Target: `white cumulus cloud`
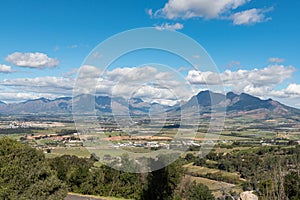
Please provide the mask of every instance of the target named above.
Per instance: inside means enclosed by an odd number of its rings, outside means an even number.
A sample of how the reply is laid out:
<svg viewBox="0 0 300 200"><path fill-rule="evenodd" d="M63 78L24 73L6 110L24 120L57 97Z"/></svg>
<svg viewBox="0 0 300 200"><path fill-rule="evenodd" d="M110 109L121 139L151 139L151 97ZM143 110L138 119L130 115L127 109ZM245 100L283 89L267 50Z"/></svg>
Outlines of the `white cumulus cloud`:
<svg viewBox="0 0 300 200"><path fill-rule="evenodd" d="M189 71L186 80L192 84L201 85L223 85L238 93L243 92L249 93L253 95L260 96L274 96L275 93L277 97L281 93L274 90L275 86L290 78L296 69L291 66L275 65L271 65L263 69L243 70L239 70L235 71L227 70L219 74L214 72L200 72L193 70ZM294 87L290 86L290 91L296 91L297 87L293 86ZM287 94L289 90L285 90L283 94Z"/></svg>
<svg viewBox="0 0 300 200"><path fill-rule="evenodd" d="M270 57L268 61L271 63L281 63L285 61L285 59L276 57L271 57L271 59Z"/></svg>
<svg viewBox="0 0 300 200"><path fill-rule="evenodd" d="M217 18L222 14L237 8L242 5L243 5L250 0L213 0L215 1L207 0L169 0L162 9L158 10L155 15L161 15L169 19L183 18L185 19L194 17L213 18Z"/></svg>
<svg viewBox="0 0 300 200"><path fill-rule="evenodd" d="M295 83L293 83L289 84L286 88L280 90L272 91L271 94L272 96L280 98L299 99L300 101L300 85Z"/></svg>
<svg viewBox="0 0 300 200"><path fill-rule="evenodd" d="M108 76L110 80L114 81L129 82L142 82L147 81L153 79L153 78L158 72L156 68L151 66L142 66L144 67L132 68L116 68L110 71L107 71L107 76Z"/></svg>
<svg viewBox="0 0 300 200"><path fill-rule="evenodd" d="M11 73L15 71L13 70L12 70L11 66L3 65L5 64L0 64L0 73Z"/></svg>
<svg viewBox="0 0 300 200"><path fill-rule="evenodd" d="M179 19L202 18L207 19L211 19L232 20L235 25L242 25L253 24L269 20L272 18L266 18L265 13L272 9L263 9L253 8L248 10L236 11L239 7L240 8L252 0L168 0L166 4L161 8L154 12L152 9L149 9L147 13L151 18L156 17L160 17L172 20Z"/></svg>
<svg viewBox="0 0 300 200"><path fill-rule="evenodd" d="M6 79L3 80L0 84L4 86L8 86L26 88L30 90L33 88L36 88L42 91L46 88L50 88L55 89L59 88L60 89L71 90L73 87L74 79L70 78L57 77L49 76L44 76L46 77L26 78Z"/></svg>
<svg viewBox="0 0 300 200"><path fill-rule="evenodd" d="M251 9L235 13L231 16L232 19L234 24L237 25L249 25L258 23L270 20L272 18L267 18L265 15L266 11L262 9L258 9L255 8Z"/></svg>
<svg viewBox="0 0 300 200"><path fill-rule="evenodd" d="M127 98L132 97L140 97L149 102L161 102L165 104L173 104L178 102L183 99L186 100L196 93L191 91L190 84L186 82L183 76L181 77L182 81L179 80L180 76L176 78L177 74L172 71L163 71L158 68L152 66L148 66L127 68L115 68L104 73L102 77L102 71L94 66L86 65L79 68L78 75L75 79L71 76L59 77L49 76L30 78L26 78L4 79L0 84L5 90L0 93L6 94L6 98L0 95L0 99L10 101L18 101L26 99L30 96L35 97L42 97L41 96L54 98L62 96L71 96L75 90L75 94L89 93L91 94L95 92L100 95L108 95ZM75 82L77 87L75 89L74 87Z"/></svg>
<svg viewBox="0 0 300 200"><path fill-rule="evenodd" d="M300 85L298 84L289 84L287 88L286 87L285 92L292 95L296 95L300 96Z"/></svg>
<svg viewBox="0 0 300 200"><path fill-rule="evenodd" d="M54 67L59 65L59 61L57 59L48 57L48 55L39 52L31 53L27 53L15 52L15 53L8 55L5 60L10 63L16 66L23 67L34 68L38 68L40 69L45 68L49 68Z"/></svg>
<svg viewBox="0 0 300 200"><path fill-rule="evenodd" d="M166 29L171 30L180 30L184 28L184 25L180 23L171 24L169 23L164 23L160 25L155 25L155 28L158 30L164 30Z"/></svg>

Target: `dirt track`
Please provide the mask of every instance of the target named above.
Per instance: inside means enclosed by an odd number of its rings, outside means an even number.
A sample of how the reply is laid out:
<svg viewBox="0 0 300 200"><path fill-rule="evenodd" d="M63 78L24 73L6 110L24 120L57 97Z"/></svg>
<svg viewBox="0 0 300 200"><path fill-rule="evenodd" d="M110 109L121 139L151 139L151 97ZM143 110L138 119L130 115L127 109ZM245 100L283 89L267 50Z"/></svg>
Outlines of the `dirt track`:
<svg viewBox="0 0 300 200"><path fill-rule="evenodd" d="M104 199L91 197L79 195L73 194L68 194L68 196L64 199L67 200L106 200Z"/></svg>

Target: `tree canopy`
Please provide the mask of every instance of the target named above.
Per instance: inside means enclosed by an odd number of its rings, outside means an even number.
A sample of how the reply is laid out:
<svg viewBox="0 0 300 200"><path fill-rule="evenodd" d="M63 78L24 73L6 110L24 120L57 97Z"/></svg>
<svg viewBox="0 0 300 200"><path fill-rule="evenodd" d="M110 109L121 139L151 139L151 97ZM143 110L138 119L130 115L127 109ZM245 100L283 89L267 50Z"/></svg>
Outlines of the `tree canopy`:
<svg viewBox="0 0 300 200"><path fill-rule="evenodd" d="M0 139L0 199L16 199L20 200L24 199L38 200L42 199L49 200L55 199L57 200L62 199L66 196L67 192L66 186L57 177L55 171L51 170L44 156L43 152L37 150L29 146L5 137L5 138Z"/></svg>

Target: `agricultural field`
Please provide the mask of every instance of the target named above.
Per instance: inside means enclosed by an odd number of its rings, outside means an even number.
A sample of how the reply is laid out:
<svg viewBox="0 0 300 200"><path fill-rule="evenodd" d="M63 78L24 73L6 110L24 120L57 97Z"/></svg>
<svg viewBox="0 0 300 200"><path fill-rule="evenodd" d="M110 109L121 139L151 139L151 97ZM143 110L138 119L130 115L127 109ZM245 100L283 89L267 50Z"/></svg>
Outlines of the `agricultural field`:
<svg viewBox="0 0 300 200"><path fill-rule="evenodd" d="M47 156L45 157L53 157L65 155L72 155L84 158L86 158L90 157L90 152L84 147L58 147L53 149L52 148L51 153L44 154Z"/></svg>

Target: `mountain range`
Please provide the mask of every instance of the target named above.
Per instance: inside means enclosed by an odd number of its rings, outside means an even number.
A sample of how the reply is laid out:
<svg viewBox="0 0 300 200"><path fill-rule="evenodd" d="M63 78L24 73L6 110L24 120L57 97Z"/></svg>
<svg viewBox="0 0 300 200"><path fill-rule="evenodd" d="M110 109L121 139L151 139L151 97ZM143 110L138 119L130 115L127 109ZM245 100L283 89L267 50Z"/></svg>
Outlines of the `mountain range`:
<svg viewBox="0 0 300 200"><path fill-rule="evenodd" d="M202 112L210 112L212 107L212 98L213 100L213 106L217 108L220 107L226 107L227 116L241 116L255 118L267 118L271 116L281 116L285 117L288 115L295 115L300 116L300 109L294 108L283 104L275 100L269 99L264 100L246 93L236 94L232 92L228 92L226 95L209 91L203 91L192 97L187 103L182 106L182 109L186 109L198 105Z"/></svg>
<svg viewBox="0 0 300 200"><path fill-rule="evenodd" d="M77 96L73 99L70 97L63 97L52 100L44 98L35 99L17 103L5 103L0 100L0 115L27 114L49 114L72 113L72 101L77 102L78 107L84 112L88 103L95 102L95 107L98 112L105 113L112 113L114 109L128 111L132 114L147 114L153 107L158 106L170 112L176 113L183 109L190 110L188 109L194 110L197 106L201 113L211 112L212 106L217 107L226 107L227 115L232 115L232 116L244 114L255 115L259 115L265 117L271 114L282 115L300 115L300 110L298 109L287 106L277 101L271 99L263 100L257 97L245 93L237 94L230 92L226 94L226 95L209 91L202 91L186 102L180 105L170 106L165 106L154 103L149 103L144 101L140 98L133 98L128 101L121 97L95 96L84 94Z"/></svg>

